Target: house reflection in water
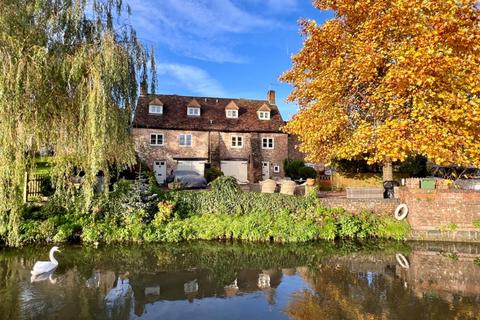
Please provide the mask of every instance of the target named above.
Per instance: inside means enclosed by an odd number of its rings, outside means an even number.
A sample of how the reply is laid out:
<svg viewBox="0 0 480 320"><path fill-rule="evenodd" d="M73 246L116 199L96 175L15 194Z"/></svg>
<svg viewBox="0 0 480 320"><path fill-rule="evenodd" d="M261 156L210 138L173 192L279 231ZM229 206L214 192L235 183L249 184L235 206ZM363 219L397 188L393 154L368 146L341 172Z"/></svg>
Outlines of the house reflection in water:
<svg viewBox="0 0 480 320"><path fill-rule="evenodd" d="M223 285L220 281L204 270L182 271L153 274L143 274L132 277L130 283L132 286L135 299L135 316L141 316L144 312L145 305L154 303L158 301L176 301L187 300L192 302L196 299L214 298L228 298L260 291L264 291L266 300L270 304L275 304L275 289L280 283L282 279L282 270L243 270L237 273L237 279L232 279L229 285ZM156 287L160 288L156 294L146 294L146 288L151 288ZM259 278L265 279L269 279L268 286L259 287Z"/></svg>

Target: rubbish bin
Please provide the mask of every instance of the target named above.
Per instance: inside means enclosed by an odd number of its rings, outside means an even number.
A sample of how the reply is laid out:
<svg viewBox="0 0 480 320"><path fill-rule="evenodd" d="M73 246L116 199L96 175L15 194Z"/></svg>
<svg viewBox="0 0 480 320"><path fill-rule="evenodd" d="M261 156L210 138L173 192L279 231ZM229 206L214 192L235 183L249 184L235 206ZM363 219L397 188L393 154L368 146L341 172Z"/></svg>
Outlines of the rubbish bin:
<svg viewBox="0 0 480 320"><path fill-rule="evenodd" d="M393 181L384 181L383 185L384 189L384 198L386 199L390 199L394 198L394 187L397 186L397 187L401 185L400 184L398 181L391 180Z"/></svg>
<svg viewBox="0 0 480 320"><path fill-rule="evenodd" d="M421 189L430 190L434 190L435 188L435 179L431 178L423 178L425 179L421 179L420 187Z"/></svg>

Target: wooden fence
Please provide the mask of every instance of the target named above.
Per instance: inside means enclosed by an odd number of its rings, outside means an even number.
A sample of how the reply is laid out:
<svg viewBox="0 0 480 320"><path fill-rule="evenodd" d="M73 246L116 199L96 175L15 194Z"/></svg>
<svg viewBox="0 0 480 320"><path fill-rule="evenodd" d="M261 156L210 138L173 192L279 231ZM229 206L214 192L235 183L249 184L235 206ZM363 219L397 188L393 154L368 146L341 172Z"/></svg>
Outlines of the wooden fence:
<svg viewBox="0 0 480 320"><path fill-rule="evenodd" d="M42 188L45 184L47 182L48 176L43 175L31 174L25 173L24 192L24 202L27 203L32 198L36 198L44 196L42 192Z"/></svg>

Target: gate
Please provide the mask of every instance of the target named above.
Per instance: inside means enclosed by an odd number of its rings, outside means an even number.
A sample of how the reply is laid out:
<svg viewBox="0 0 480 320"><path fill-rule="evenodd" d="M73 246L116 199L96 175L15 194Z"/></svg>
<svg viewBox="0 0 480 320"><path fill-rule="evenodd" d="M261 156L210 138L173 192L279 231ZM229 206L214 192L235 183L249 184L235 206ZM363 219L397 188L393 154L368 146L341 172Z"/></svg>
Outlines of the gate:
<svg viewBox="0 0 480 320"><path fill-rule="evenodd" d="M24 201L25 203L29 202L29 199L33 197L41 197L43 196L42 189L46 182L49 177L44 175L31 174L25 173L24 194Z"/></svg>

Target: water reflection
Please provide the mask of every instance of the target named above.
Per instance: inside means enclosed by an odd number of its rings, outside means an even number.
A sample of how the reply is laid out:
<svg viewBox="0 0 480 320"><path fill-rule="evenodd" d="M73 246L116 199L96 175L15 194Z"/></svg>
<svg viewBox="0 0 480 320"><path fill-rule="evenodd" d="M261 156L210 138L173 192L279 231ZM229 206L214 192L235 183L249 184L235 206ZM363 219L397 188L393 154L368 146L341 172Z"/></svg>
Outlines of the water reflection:
<svg viewBox="0 0 480 320"><path fill-rule="evenodd" d="M355 244L351 243L273 246L269 245L203 243L192 244L95 248L81 247L68 247L58 258L60 264L55 272L31 281L29 271L34 262L49 248L26 248L19 250L4 250L0 255L0 318L11 319L137 319L289 319L477 319L480 312L480 267L473 262L480 254L480 246L430 243L410 243L406 245L378 243Z"/></svg>

